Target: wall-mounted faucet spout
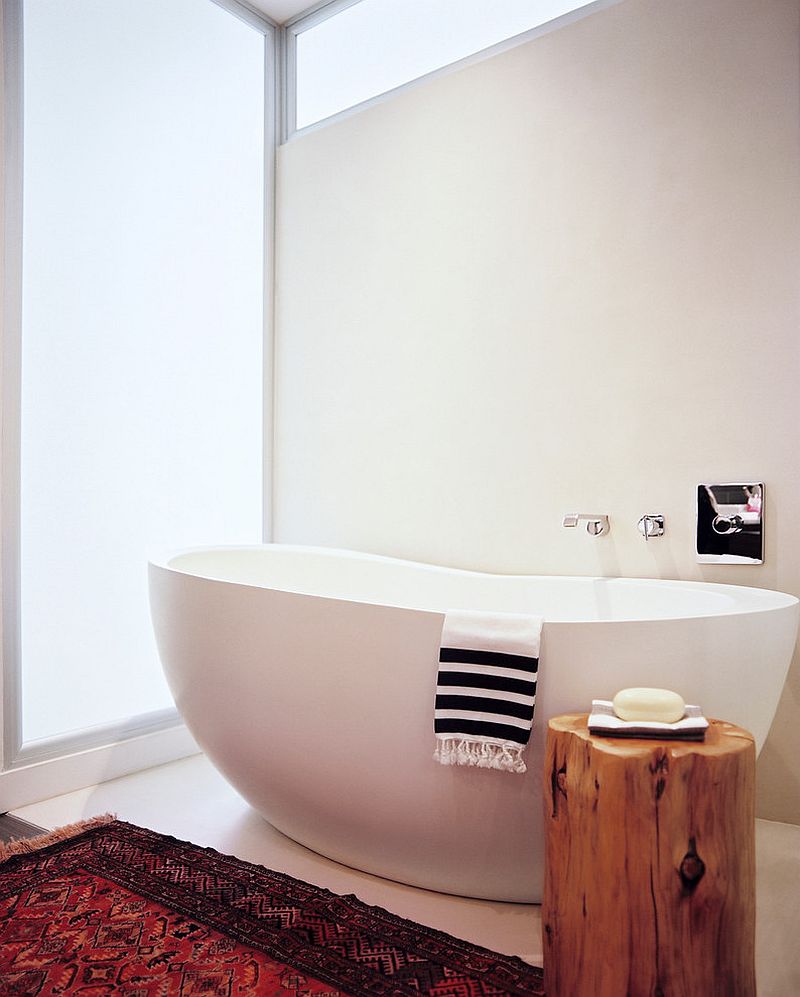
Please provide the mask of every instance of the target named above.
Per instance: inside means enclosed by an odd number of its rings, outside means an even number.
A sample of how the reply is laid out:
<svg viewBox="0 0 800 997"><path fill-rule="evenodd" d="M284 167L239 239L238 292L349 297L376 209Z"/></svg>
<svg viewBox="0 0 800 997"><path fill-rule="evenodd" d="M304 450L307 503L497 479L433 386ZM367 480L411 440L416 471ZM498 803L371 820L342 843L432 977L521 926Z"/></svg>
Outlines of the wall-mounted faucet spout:
<svg viewBox="0 0 800 997"><path fill-rule="evenodd" d="M577 526L579 521L586 521L586 528L588 533L594 536L602 535L610 531L610 524L608 516L599 514L581 514L571 513L565 515L563 521L563 526L569 528L573 528Z"/></svg>

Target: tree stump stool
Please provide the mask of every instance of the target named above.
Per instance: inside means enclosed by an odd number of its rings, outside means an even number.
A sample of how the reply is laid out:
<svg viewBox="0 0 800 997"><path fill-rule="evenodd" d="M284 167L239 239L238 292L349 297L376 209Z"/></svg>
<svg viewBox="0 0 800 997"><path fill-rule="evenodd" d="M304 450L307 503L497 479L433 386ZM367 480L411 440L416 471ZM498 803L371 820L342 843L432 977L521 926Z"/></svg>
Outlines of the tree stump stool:
<svg viewBox="0 0 800 997"><path fill-rule="evenodd" d="M546 860L543 910L545 992L551 997L752 997L756 994L754 964L755 887L754 796L755 749L752 734L727 722L712 720L704 742L599 736L588 733L586 714L559 716L549 721L544 779L545 794Z"/></svg>

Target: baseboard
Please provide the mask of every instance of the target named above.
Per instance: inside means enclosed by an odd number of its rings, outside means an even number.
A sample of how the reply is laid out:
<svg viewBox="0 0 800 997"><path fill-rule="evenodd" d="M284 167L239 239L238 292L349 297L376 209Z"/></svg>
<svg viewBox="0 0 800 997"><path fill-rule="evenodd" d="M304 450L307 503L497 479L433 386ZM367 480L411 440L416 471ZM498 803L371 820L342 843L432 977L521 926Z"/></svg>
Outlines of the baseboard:
<svg viewBox="0 0 800 997"><path fill-rule="evenodd" d="M180 724L169 728L18 767L0 772L0 813L19 808L34 803L197 753L201 750L186 727Z"/></svg>

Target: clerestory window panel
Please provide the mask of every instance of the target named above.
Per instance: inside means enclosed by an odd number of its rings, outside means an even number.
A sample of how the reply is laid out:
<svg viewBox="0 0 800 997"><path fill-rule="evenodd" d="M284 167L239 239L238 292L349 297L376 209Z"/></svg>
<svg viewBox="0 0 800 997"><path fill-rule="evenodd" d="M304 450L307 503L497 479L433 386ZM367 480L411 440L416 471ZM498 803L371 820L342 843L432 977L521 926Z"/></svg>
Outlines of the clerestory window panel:
<svg viewBox="0 0 800 997"><path fill-rule="evenodd" d="M581 8L593 5L589 0L504 0L500 3L488 3L483 0L361 0L320 21L312 15L306 28L301 21L296 27L295 76L296 99L295 126L298 130Z"/></svg>

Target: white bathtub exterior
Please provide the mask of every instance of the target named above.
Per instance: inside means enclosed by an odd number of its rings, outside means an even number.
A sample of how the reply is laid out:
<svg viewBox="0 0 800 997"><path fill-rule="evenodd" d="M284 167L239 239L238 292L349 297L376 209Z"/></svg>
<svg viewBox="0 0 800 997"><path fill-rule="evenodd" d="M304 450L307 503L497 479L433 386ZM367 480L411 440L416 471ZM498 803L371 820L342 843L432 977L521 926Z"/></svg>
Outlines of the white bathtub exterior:
<svg viewBox="0 0 800 997"><path fill-rule="evenodd" d="M609 698L626 685L671 687L711 716L730 720L752 730L759 750L767 734L789 666L797 632L798 600L782 593L732 586L652 580L487 575L324 549L267 545L256 548L211 548L152 559L150 566L151 608L160 653L178 709L203 750L249 803L279 830L317 852L355 868L420 887L467 896L523 902L540 901L543 870L541 765L547 718L565 712L588 711L592 698ZM525 775L440 765L433 760L432 711L444 610L463 608L531 613L545 616L534 727Z"/></svg>

